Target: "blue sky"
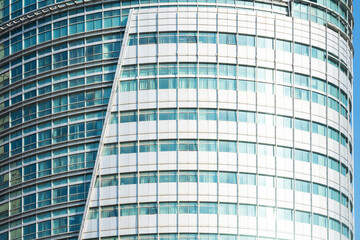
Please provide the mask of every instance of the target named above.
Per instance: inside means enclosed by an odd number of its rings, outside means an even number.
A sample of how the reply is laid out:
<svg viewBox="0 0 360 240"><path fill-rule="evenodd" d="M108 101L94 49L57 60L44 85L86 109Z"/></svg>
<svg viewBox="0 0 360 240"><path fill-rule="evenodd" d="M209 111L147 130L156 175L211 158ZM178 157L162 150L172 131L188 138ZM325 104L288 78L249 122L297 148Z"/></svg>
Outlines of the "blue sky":
<svg viewBox="0 0 360 240"><path fill-rule="evenodd" d="M353 98L354 114L353 118L354 132L354 140L355 172L355 207L355 224L356 240L360 240L360 171L360 163L359 159L360 149L360 127L359 123L360 115L360 96L359 92L360 82L359 84L360 76L360 1L355 0L353 4L354 4L354 9L353 13L355 18L354 41L355 55L353 67L354 67L354 83L353 88L354 94Z"/></svg>

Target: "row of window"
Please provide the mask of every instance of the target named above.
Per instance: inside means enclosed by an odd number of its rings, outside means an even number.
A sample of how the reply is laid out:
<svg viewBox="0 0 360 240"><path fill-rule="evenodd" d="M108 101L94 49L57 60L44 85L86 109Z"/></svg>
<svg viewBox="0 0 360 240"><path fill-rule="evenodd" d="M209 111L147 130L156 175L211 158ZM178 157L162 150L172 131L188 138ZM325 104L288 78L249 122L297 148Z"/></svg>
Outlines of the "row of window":
<svg viewBox="0 0 360 240"><path fill-rule="evenodd" d="M287 159L293 159L305 162L309 162L330 168L340 173L346 177L349 173L350 182L352 182L352 174L348 170L347 166L341 163L337 160L331 157L326 157L325 155L300 149L293 150L292 148L265 144L258 144L247 142L220 141L218 142L214 140L167 140L160 140L159 142L155 141L150 141L130 142L120 143L120 154L156 152L159 151L196 151L219 152L225 152L256 155L255 154L271 157L275 157ZM103 156L115 155L118 154L118 148L117 144L105 144L102 153Z"/></svg>
<svg viewBox="0 0 360 240"><path fill-rule="evenodd" d="M127 21L127 15L130 9L126 9L127 11L122 10L124 16L120 16L120 10L117 10L105 12L103 17L101 12L91 14L83 15L59 21L44 25L44 23L51 19L51 16L38 21L39 25L42 24L42 26L37 27L36 21L24 26L24 28L32 30L22 32L22 27L21 27L11 31L11 36L16 35L9 40L8 40L1 43L2 47L1 54L2 58L10 55L27 48L62 37L66 36L95 30L99 30L107 28L125 26ZM62 18L67 16L67 12L64 12L53 16ZM0 40L8 38L8 34L2 36ZM17 34L22 33L24 34Z"/></svg>
<svg viewBox="0 0 360 240"><path fill-rule="evenodd" d="M41 222L28 225L22 228L21 227L2 234L0 234L0 239L21 239L28 240L35 239L52 235L62 234L62 233L79 231L81 226L82 218L82 214L76 215L66 217L58 218L51 220ZM78 238L73 238L70 240L75 240Z"/></svg>
<svg viewBox="0 0 360 240"><path fill-rule="evenodd" d="M291 190L295 189L297 191L306 193L310 193L326 197L343 204L346 207L348 207L349 201L348 197L337 190L318 183L311 183L307 181L299 180L294 180L287 178L269 176L246 173L218 172L210 171L212 172L202 171L199 172L195 171L160 171L159 173L155 172L128 173L117 175L104 175L97 178L96 187L105 187L122 185L137 184L164 183L189 182L198 183L213 183L234 184L255 186L273 188L278 187L276 188Z"/></svg>
<svg viewBox="0 0 360 240"><path fill-rule="evenodd" d="M258 82L246 80L225 79L220 77L219 81L215 78L160 78L158 79L152 79L130 80L120 82L120 91L125 92L160 89L210 89L229 90L247 92L267 94L288 97L306 101L311 101L321 105L326 106L339 113L351 122L351 117L349 117L347 107L348 107L351 112L351 101L347 99L347 94L341 90L339 94L339 89L330 83L328 85L329 93L332 97L328 97L325 95L314 91L282 85L276 85L276 94L274 90L275 85L271 83ZM339 98L340 95L341 102L346 106L341 105L340 103L332 98L333 97ZM324 81L315 79L313 82L325 83ZM319 90L317 86L313 86L313 90ZM350 102L349 107L348 102Z"/></svg>
<svg viewBox="0 0 360 240"><path fill-rule="evenodd" d="M54 4L55 0L33 0L25 1L23 5L21 0L14 1L15 3L11 4L11 13L10 8L9 1L5 0L3 4L0 9L1 17L0 22L5 22L21 15L29 12L49 5ZM89 6L85 8L80 8L73 10L69 10L69 16L80 13L89 12L96 10L118 7L127 8L132 7L136 5L166 3L177 3L177 1L171 0L127 0L129 1L116 2L104 3L103 5L99 4L94 6ZM228 4L235 4L237 5L251 7L267 9L269 11L273 10L285 14L287 13L287 7L282 5L273 5L268 3L253 1L217 0L208 0L204 1L199 1L199 3ZM196 0L179 1L179 2L186 3L196 3ZM54 21L60 18L58 14L53 17ZM106 12L104 12L104 17L106 17ZM60 2L59 0L55 2Z"/></svg>
<svg viewBox="0 0 360 240"><path fill-rule="evenodd" d="M0 176L0 189L2 189L19 184L19 183L26 182L30 180L51 175L85 168L93 168L96 158L96 152L86 152L67 156L57 157L51 159L28 165L16 169L1 175Z"/></svg>
<svg viewBox="0 0 360 240"><path fill-rule="evenodd" d="M84 114L79 114L67 117L63 117L55 120L43 122L29 127L27 127L17 131L13 131L12 133L1 138L0 137L0 142L3 143L7 142L9 140L17 138L20 136L24 137L25 136L36 132L36 130L41 130L52 127L54 128L57 126L62 125L68 123L72 123L82 121L85 123L85 121L91 121L89 120L104 118L106 113L105 111L94 111L96 112L91 112Z"/></svg>
<svg viewBox="0 0 360 240"><path fill-rule="evenodd" d="M129 35L129 46L151 44L185 43L196 43L221 44L245 46L272 49L289 52L294 52L301 55L310 56L317 58L323 61L326 61L326 51L321 49L300 43L294 43L290 41L278 39L274 39L265 37L256 37L252 35L246 35L227 33L205 32L160 32L158 33L147 33L133 34Z"/></svg>
<svg viewBox="0 0 360 240"><path fill-rule="evenodd" d="M125 235L118 237L102 237L101 240L156 240L160 239L161 240L277 240L278 238L267 237L247 235L233 235L229 234L199 233L200 234L192 233L178 233L180 234L174 233L163 233L159 234L151 234L129 235ZM318 221L317 218L318 218L316 214L313 214L313 221ZM353 234L350 229L350 235L349 239L354 240ZM90 240L98 240L98 238L87 239ZM342 230L346 235L346 229Z"/></svg>
<svg viewBox="0 0 360 240"><path fill-rule="evenodd" d="M276 209L272 207L251 205L244 204L220 203L203 202L199 203L193 202L166 202L162 203L148 203L120 205L120 207L116 206L108 206L99 208L91 208L88 214L88 219L109 218L123 216L174 214L208 214L231 215L264 218L274 218L285 221L293 221L328 228L343 234L344 236L349 237L349 229L345 224L341 224L338 220L322 215L314 213L313 214L304 211L281 208ZM231 239L237 239L234 235Z"/></svg>
<svg viewBox="0 0 360 240"><path fill-rule="evenodd" d="M103 120L98 120L94 121L89 121L85 123L81 123L65 126L55 128L32 134L19 138L1 146L0 150L3 157L7 153L7 158L11 152L11 157L18 154L24 152L40 147L48 146L48 145L82 138L100 136L102 132Z"/></svg>
<svg viewBox="0 0 360 240"><path fill-rule="evenodd" d="M116 69L116 65L105 65L104 67L100 66L84 69L77 70L65 73L48 78L43 79L24 84L10 91L3 92L0 96L0 109L7 108L10 104L12 105L17 103L23 101L52 92L54 92L74 87L83 86L81 85L113 81L115 73L114 72ZM3 73L5 74L0 74L0 79L2 79L2 87L8 84L9 76L8 72ZM104 72L104 74L100 73Z"/></svg>
<svg viewBox="0 0 360 240"><path fill-rule="evenodd" d="M111 88L98 88L100 89L93 90L83 91L50 99L36 103L28 105L24 107L11 112L10 115L10 122L12 127L24 122L30 121L30 120L52 114L74 109L98 105L107 105L108 103L111 91ZM2 124L1 128L5 129L9 128L9 116L5 115L0 118Z"/></svg>
<svg viewBox="0 0 360 240"><path fill-rule="evenodd" d="M324 61L328 60L330 64L340 69L346 76L348 71L345 63L338 60L338 58L335 54L331 53L327 57L326 51L316 47L311 47L308 45L300 43L294 43L290 41L263 37L257 37L250 35L239 35L227 33L201 32L197 33L197 32L162 32L158 33L142 33L138 35L136 34L129 35L129 46L149 44L184 43L206 43L215 44L217 43L231 45L248 46L261 48L274 49L287 52L293 52L300 55L309 56Z"/></svg>
<svg viewBox="0 0 360 240"><path fill-rule="evenodd" d="M29 211L33 209L61 203L66 202L73 201L82 200L86 199L90 183L83 183L74 185L66 186L36 193L25 196L22 198L18 198L2 204L1 203L0 207L3 211L0 212L0 220L17 214L23 212Z"/></svg>
<svg viewBox="0 0 360 240"><path fill-rule="evenodd" d="M353 23L352 16L351 12L348 12L346 5L340 4L339 6L337 1L331 0L319 0L318 2L323 5L327 5L327 6L331 11L323 7L317 6L319 5L308 4L301 2L294 2L294 17L318 23L322 25L329 23L333 24L339 28L348 35L351 40L352 34L352 27Z"/></svg>
<svg viewBox="0 0 360 240"><path fill-rule="evenodd" d="M97 60L114 58L118 58L120 50L120 42L114 42L112 43L108 43L78 48L49 55L27 62L11 69L10 73L11 77L11 83L14 83L23 79L45 72L59 68L69 66L75 64L87 62ZM3 79L3 85L6 85L8 80ZM36 54L34 53L34 57L36 58ZM19 59L20 64L22 59ZM8 77L8 73L7 75L4 77Z"/></svg>
<svg viewBox="0 0 360 240"><path fill-rule="evenodd" d="M17 168L22 165L26 165L31 163L35 163L37 161L44 161L48 159L55 158L56 158L70 154L74 154L79 152L83 152L96 151L98 148L98 142L91 142L86 144L72 145L68 147L64 147L55 149L51 151L47 151L39 153L35 155L25 157L16 161L13 161L9 164L4 165L0 167L0 172L9 172L7 171ZM5 177L6 180L9 177Z"/></svg>
<svg viewBox="0 0 360 240"><path fill-rule="evenodd" d="M288 128L292 128L303 131L316 133L326 137L329 137L334 140L341 143L343 146L347 147L348 139L346 135L333 128L317 122L311 122L308 120L295 118L284 116L276 116L276 122L274 114L262 113L258 113L247 111L221 110L213 109L179 109L179 111L176 109L161 109L157 110L148 110L134 111L120 112L120 123L125 123L141 121L172 120L191 120L224 121L228 121L248 123L256 123L271 126L276 126ZM111 115L110 124L118 124L118 113L112 113Z"/></svg>
<svg viewBox="0 0 360 240"><path fill-rule="evenodd" d="M292 85L307 88L312 88L327 93L341 101L347 106L348 98L346 92L330 82L314 77L310 78L309 76L285 71L275 71L272 69L250 66L239 66L227 64L205 63L160 63L159 65L155 64L140 64L138 69L137 65L122 66L121 78L132 78L152 76L175 75L198 75L219 76L219 81L215 78L211 78L199 77L199 84L196 78L179 78L179 84L177 78L159 78L158 85L156 79L139 79L139 90L154 89L158 86L159 89L192 88L198 88L211 89L229 89L227 90L245 89L250 91L255 88L254 83L240 82L238 88L235 79L237 78L244 80L252 80L263 81L269 83L273 83L275 79L277 84ZM121 92L138 90L137 82L129 82L126 84L121 81L122 87Z"/></svg>
<svg viewBox="0 0 360 240"><path fill-rule="evenodd" d="M22 235L24 240L30 240L36 238L36 224L35 226L36 221L42 221L50 219L61 218L68 215L69 221L68 225L70 229L77 228L72 225L80 225L82 218L82 214L84 210L84 205L79 207L75 207L65 208L58 210L51 211L30 216L11 222L9 227L8 223L0 225L0 232L7 231L3 234L0 234L0 239L11 239L7 234L10 234L10 237L15 235L12 235L12 231L9 231L9 228L14 229L15 227L15 231L21 238L21 232L22 231L18 232L17 226L24 226ZM12 238L13 240L17 238ZM74 240L76 239L71 239Z"/></svg>

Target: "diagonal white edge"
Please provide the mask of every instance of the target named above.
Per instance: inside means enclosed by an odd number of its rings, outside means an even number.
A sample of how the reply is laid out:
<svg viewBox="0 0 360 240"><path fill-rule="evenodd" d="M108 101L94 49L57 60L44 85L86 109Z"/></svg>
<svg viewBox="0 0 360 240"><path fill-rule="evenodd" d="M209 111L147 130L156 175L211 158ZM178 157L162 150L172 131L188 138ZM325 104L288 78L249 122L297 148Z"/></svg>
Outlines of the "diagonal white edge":
<svg viewBox="0 0 360 240"><path fill-rule="evenodd" d="M123 39L116 70L115 75L113 82L111 93L108 104L107 109L106 115L99 144L98 150L95 163L93 170L91 182L89 188L88 194L84 210L81 226L78 238L78 240L81 240L84 234L85 228L85 223L89 211L89 207L92 194L95 184L98 171L99 161L104 144L104 140L106 133L107 128L109 124L109 121L111 113L111 109L114 98L117 96L117 91L118 83L120 79L122 64L123 59L128 41L129 31L132 20L133 13L134 9L130 9L128 17L127 23L124 34Z"/></svg>

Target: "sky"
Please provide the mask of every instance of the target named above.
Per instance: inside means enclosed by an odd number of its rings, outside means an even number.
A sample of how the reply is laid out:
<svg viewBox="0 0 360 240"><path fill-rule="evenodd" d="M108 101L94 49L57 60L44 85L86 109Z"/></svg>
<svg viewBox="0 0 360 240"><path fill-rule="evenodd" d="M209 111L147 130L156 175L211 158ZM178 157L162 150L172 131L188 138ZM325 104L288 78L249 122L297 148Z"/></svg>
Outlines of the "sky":
<svg viewBox="0 0 360 240"><path fill-rule="evenodd" d="M355 239L360 240L360 162L359 158L360 150L360 104L360 94L359 90L360 86L360 27L360 0L354 0L353 5L354 6L353 11L355 22L354 37L353 42L355 51L354 58L353 69L354 67L353 96L353 111L354 141L354 156L355 166L354 175L355 181L354 185L355 191L355 211Z"/></svg>

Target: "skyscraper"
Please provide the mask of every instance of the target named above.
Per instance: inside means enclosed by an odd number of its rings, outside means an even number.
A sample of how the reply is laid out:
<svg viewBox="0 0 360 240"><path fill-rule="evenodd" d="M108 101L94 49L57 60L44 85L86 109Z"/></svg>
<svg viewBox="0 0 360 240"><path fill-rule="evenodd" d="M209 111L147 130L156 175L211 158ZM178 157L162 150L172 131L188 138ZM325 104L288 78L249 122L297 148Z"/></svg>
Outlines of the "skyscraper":
<svg viewBox="0 0 360 240"><path fill-rule="evenodd" d="M233 240L278 239L354 239L353 193L352 116L353 49L352 44L352 1L236 1L232 0L166 1L133 0L115 1L73 1L0 0L1 31L0 36L0 217L0 239L102 239L106 240L169 239Z"/></svg>

